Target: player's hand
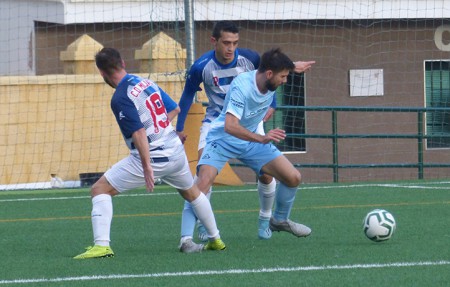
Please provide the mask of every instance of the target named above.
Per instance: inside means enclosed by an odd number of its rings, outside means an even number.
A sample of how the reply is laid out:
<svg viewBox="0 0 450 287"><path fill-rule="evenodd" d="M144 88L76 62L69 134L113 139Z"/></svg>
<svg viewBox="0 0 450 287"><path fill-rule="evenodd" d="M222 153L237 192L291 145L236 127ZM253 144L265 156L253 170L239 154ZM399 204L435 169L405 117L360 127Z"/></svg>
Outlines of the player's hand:
<svg viewBox="0 0 450 287"><path fill-rule="evenodd" d="M306 72L311 69L312 65L315 64L315 61L296 61L298 62L294 62L295 66L294 71L296 73L301 73Z"/></svg>
<svg viewBox="0 0 450 287"><path fill-rule="evenodd" d="M152 168L147 168L145 169L144 170L144 177L145 179L147 192L153 192L155 184L153 171Z"/></svg>
<svg viewBox="0 0 450 287"><path fill-rule="evenodd" d="M182 132L178 132L177 130L177 134L180 139L182 143L183 144L184 144L187 138L187 135L183 134L185 133L181 131Z"/></svg>
<svg viewBox="0 0 450 287"><path fill-rule="evenodd" d="M263 138L264 138L262 143L267 144L265 143L270 143L268 142L273 141L277 143L286 138L286 134L284 130L278 128L274 128L276 129L271 130L264 135Z"/></svg>
<svg viewBox="0 0 450 287"><path fill-rule="evenodd" d="M266 114L263 119L263 122L266 122L267 121L273 116L275 109L271 107L270 106Z"/></svg>

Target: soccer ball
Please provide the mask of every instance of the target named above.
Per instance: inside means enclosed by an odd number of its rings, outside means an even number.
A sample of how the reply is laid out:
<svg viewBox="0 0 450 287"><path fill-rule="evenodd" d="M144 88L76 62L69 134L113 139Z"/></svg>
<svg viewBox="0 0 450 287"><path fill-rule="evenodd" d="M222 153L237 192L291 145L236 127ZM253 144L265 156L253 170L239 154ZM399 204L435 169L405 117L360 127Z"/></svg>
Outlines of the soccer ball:
<svg viewBox="0 0 450 287"><path fill-rule="evenodd" d="M363 230L365 234L369 239L373 241L378 242L384 241L390 239L394 232L396 228L396 223L394 218L392 214L386 210L380 209L376 209L369 212L364 219L363 224Z"/></svg>

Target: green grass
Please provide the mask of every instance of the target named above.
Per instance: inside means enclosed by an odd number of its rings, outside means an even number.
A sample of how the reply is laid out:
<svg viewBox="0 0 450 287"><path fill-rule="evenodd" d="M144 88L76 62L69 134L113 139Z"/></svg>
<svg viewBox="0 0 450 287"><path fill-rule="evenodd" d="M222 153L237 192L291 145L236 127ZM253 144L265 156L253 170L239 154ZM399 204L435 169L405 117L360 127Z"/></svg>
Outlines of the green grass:
<svg viewBox="0 0 450 287"><path fill-rule="evenodd" d="M290 218L306 224L314 230L309 238L298 238L286 233L275 233L270 241L257 240L258 197L255 186L235 187L216 187L211 199L218 225L228 249L223 252L205 252L198 254L182 254L177 250L183 201L173 188L159 185L154 193L149 195L140 189L114 198L114 216L111 234L113 248L117 257L107 259L81 260L71 259L92 242L92 232L90 219L91 203L88 189L20 191L0 192L0 286L257 286L448 286L450 279L450 182L415 181L405 182L357 184L305 185L300 189ZM371 242L362 233L362 221L366 213L375 208L388 209L396 217L397 229L392 239L382 243Z"/></svg>

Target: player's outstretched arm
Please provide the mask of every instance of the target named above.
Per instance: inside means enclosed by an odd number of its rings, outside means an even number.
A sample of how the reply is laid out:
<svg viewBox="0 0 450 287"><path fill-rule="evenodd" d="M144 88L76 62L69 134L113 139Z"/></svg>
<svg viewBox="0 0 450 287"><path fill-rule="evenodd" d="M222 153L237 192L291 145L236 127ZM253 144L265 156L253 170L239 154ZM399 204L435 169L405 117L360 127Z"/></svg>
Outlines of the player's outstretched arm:
<svg viewBox="0 0 450 287"><path fill-rule="evenodd" d="M189 78L185 84L185 86L179 102L178 105L180 107L180 111L178 115L176 127L176 131L180 132L184 130L184 125L189 111L195 97L195 93L196 93L198 89L198 84L196 89L194 84L192 84L190 78Z"/></svg>
<svg viewBox="0 0 450 287"><path fill-rule="evenodd" d="M301 73L306 72L311 69L312 65L316 64L315 63L315 61L296 61L298 62L294 62L295 66L294 71L296 73Z"/></svg>

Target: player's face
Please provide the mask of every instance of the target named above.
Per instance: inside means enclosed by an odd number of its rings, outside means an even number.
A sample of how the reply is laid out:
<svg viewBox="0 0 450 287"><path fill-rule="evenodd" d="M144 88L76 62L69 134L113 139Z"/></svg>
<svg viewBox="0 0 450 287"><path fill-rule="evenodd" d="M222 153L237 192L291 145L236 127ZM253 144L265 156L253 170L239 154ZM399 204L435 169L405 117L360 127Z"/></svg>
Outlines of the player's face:
<svg viewBox="0 0 450 287"><path fill-rule="evenodd" d="M220 39L210 38L214 46L216 59L223 64L227 64L233 61L236 48L237 48L239 39L239 33L223 32L222 31Z"/></svg>
<svg viewBox="0 0 450 287"><path fill-rule="evenodd" d="M286 83L287 82L287 78L289 74L289 70L283 70L283 71L276 73L272 73L272 71L268 71L268 73L266 83L266 88L271 91L275 91L278 87Z"/></svg>

